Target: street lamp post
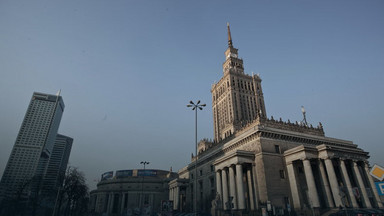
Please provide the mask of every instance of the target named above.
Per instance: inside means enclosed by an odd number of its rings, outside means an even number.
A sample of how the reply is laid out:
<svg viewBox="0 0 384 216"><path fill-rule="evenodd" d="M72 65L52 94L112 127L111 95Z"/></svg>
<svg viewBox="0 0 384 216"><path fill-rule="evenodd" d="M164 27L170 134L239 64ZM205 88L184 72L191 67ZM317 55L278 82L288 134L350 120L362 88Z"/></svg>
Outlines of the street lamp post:
<svg viewBox="0 0 384 216"><path fill-rule="evenodd" d="M196 216L197 214L197 158L198 160L197 153L198 144L197 139L197 113L198 109L201 110L207 105L205 104L200 104L200 100L198 100L196 104L192 101L191 100L187 106L188 107L192 107L192 111L193 109L195 112L195 185L194 207L194 212Z"/></svg>
<svg viewBox="0 0 384 216"><path fill-rule="evenodd" d="M55 216L57 211L60 211L61 203L60 204L58 208L57 207L60 194L62 191L66 178L67 175L69 175L71 167L72 166L68 166L67 169L66 173L64 175L61 183L60 184L58 189L55 203L52 215Z"/></svg>
<svg viewBox="0 0 384 216"><path fill-rule="evenodd" d="M141 215L143 212L144 196L143 183L144 183L145 169L146 165L150 163L150 162L145 161L141 161L140 164L143 164L144 168L144 170L142 178L141 191L142 189L141 194L140 207Z"/></svg>

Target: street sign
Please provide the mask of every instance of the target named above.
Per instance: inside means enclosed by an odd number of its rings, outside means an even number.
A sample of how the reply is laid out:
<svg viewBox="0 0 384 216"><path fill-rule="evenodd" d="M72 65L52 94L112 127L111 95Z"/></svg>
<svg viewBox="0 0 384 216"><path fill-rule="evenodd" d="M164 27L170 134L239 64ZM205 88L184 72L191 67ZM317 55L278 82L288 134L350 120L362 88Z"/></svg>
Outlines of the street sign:
<svg viewBox="0 0 384 216"><path fill-rule="evenodd" d="M376 187L379 195L384 196L384 182L375 182Z"/></svg>
<svg viewBox="0 0 384 216"><path fill-rule="evenodd" d="M371 175L381 181L384 179L384 168L376 164L372 167L372 168L370 172L370 176Z"/></svg>

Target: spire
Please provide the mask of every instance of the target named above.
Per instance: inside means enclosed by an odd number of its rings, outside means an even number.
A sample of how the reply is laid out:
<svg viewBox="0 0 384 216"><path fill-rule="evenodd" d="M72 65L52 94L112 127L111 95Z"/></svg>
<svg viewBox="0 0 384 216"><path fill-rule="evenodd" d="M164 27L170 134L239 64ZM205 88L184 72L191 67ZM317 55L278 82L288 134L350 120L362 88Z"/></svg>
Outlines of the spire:
<svg viewBox="0 0 384 216"><path fill-rule="evenodd" d="M231 47L232 47L232 42L230 29L229 22L227 22L228 36L228 46Z"/></svg>

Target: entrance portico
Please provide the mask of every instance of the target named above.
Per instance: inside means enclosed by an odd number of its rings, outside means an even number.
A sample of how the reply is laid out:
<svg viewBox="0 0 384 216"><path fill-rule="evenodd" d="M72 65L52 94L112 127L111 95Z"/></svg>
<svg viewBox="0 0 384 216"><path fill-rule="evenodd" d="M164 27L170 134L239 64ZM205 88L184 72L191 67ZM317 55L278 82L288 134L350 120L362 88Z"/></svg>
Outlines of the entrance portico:
<svg viewBox="0 0 384 216"><path fill-rule="evenodd" d="M366 159L368 158L367 153L360 149L350 150L340 147L322 144L317 146L303 145L288 150L284 152L285 161L289 179L292 199L294 208L298 211L307 207L314 209L321 208L336 208L340 206L354 208L362 208L383 207L377 194L376 197L375 189L368 172ZM305 181L300 182L300 175L305 175ZM374 196L369 197L367 191L373 192ZM307 199L310 203L305 203ZM321 204L320 200L324 200Z"/></svg>
<svg viewBox="0 0 384 216"><path fill-rule="evenodd" d="M254 153L252 152L237 150L237 151L227 155L214 162L213 165L215 166L216 178L216 190L222 201L222 205L224 210L245 210L249 205L249 209L254 210L255 206L255 200L256 194L253 187L252 177L253 173L252 169L254 162Z"/></svg>

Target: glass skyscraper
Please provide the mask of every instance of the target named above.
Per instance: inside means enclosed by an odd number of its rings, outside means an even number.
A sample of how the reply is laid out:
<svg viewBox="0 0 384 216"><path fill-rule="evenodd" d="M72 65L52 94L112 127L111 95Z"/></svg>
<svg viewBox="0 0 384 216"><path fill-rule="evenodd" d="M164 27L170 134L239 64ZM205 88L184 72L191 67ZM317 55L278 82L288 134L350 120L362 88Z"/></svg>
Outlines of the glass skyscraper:
<svg viewBox="0 0 384 216"><path fill-rule="evenodd" d="M56 194L57 191L62 183L63 182L67 166L73 142L73 138L59 134L57 134L56 140L54 146L48 165L46 173L44 177L43 185L43 189L44 193L52 194Z"/></svg>
<svg viewBox="0 0 384 216"><path fill-rule="evenodd" d="M51 157L62 115L64 110L64 103L62 97L58 95L53 95L35 92L32 97L17 137L12 151L7 164L0 183L0 200L7 199L14 199L16 196L21 197L29 196L34 193L39 191Z"/></svg>

